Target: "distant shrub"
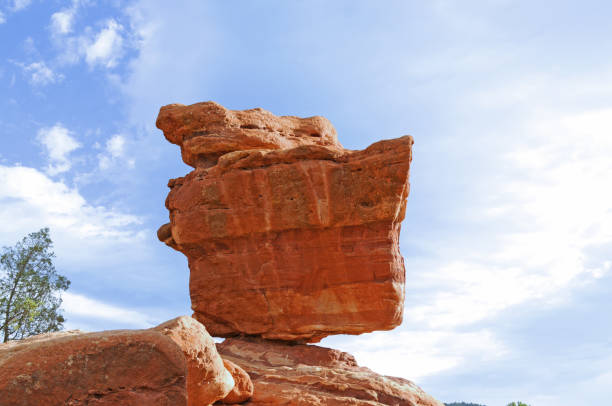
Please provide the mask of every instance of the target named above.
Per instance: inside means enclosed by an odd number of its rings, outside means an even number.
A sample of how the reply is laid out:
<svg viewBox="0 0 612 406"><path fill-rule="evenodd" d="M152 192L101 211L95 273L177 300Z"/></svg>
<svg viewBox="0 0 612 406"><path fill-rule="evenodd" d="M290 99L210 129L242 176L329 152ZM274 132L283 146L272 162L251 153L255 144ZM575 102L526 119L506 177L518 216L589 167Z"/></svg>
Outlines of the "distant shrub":
<svg viewBox="0 0 612 406"><path fill-rule="evenodd" d="M455 402L451 403L445 403L445 406L487 406L485 405L473 403L459 402L458 402Z"/></svg>

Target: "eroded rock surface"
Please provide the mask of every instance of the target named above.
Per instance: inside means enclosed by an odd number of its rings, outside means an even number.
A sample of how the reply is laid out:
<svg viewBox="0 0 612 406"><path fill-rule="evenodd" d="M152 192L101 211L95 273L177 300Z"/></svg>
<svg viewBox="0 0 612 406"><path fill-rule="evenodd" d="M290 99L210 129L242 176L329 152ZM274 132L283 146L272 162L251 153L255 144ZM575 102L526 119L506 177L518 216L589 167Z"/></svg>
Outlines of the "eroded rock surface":
<svg viewBox="0 0 612 406"><path fill-rule="evenodd" d="M210 337L199 323L183 316L148 330L122 330L87 333L76 331L45 334L23 340L0 344L0 406L65 405L78 406L83 405L170 406L203 406L226 396L233 387L233 380L225 368Z"/></svg>
<svg viewBox="0 0 612 406"><path fill-rule="evenodd" d="M186 362L180 348L169 338L155 331L111 331L96 333L69 332L48 334L0 345L0 403L4 406L58 405L152 405L187 405L186 376Z"/></svg>
<svg viewBox="0 0 612 406"><path fill-rule="evenodd" d="M163 130L164 134L169 141L180 146L184 163L194 167L206 167L214 165L219 157L229 152L253 149L287 149L303 145L315 145L342 148L338 142L335 129L327 119L320 117L301 118L290 116L278 117L269 112L259 108L241 111L229 110L214 102L203 102L187 106L179 104L173 104L162 107L156 122L157 127Z"/></svg>
<svg viewBox="0 0 612 406"><path fill-rule="evenodd" d="M242 403L251 398L253 394L254 387L249 375L240 367L231 361L224 359L223 361L225 368L229 371L233 378L235 383L234 387L232 390L221 402L225 404L235 404Z"/></svg>
<svg viewBox="0 0 612 406"><path fill-rule="evenodd" d="M234 382L231 372L226 369L223 362L216 349L215 344L203 325L191 317L182 316L164 323L153 329L172 339L182 350L187 363L187 380L186 385L187 389L189 406L201 406L210 404L227 396L234 387Z"/></svg>
<svg viewBox="0 0 612 406"><path fill-rule="evenodd" d="M305 405L336 406L344 405L367 406L393 405L398 406L444 406L409 380L379 375L366 368L358 366L352 355L340 351L312 345L294 345L255 338L240 339L231 337L217 346L222 357L233 362L243 368L250 376L254 385L253 397L244 405L288 405Z"/></svg>
<svg viewBox="0 0 612 406"><path fill-rule="evenodd" d="M393 328L401 323L404 297L404 265L399 249L399 234L409 188L408 177L413 140L409 136L378 142L362 151L345 151L337 141L333 127L324 118L277 117L263 110L229 111L214 103L201 103L191 106L171 105L162 108L157 123L169 140L181 146L184 160L197 168L185 177L171 180L167 203L171 222L158 230L159 239L188 256L190 271L190 291L194 317L204 324L213 336L228 337L242 334L292 341L315 342L330 334L353 334Z"/></svg>

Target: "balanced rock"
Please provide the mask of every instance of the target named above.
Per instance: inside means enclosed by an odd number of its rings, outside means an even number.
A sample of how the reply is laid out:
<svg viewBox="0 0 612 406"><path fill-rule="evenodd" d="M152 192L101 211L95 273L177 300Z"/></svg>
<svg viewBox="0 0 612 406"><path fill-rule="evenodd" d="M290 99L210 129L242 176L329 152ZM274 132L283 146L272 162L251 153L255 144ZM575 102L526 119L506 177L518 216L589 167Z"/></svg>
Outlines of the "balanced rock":
<svg viewBox="0 0 612 406"><path fill-rule="evenodd" d="M233 387L233 379L225 368L212 340L200 324L183 317L167 322L156 328L145 330L122 330L87 333L76 331L43 334L19 341L13 341L0 345L0 406L62 405L78 406L83 405L169 406L203 406L225 397Z"/></svg>
<svg viewBox="0 0 612 406"><path fill-rule="evenodd" d="M409 190L408 176L413 140L409 136L378 142L362 151L350 151L342 148L330 123L324 118L277 117L264 110L231 111L209 101L190 106L170 105L161 109L157 122L168 140L181 146L184 161L196 168L186 176L170 180L166 205L170 213L170 223L159 228L158 238L187 256L190 269L190 291L194 317L205 325L212 336L250 335L289 341L316 342L329 334L354 334L394 328L402 322L405 270L399 248L399 234Z"/></svg>
<svg viewBox="0 0 612 406"><path fill-rule="evenodd" d="M300 344L294 345L255 338L229 338L216 346L224 360L229 360L240 366L250 375L254 385L253 397L245 405L264 405L268 406L281 405L299 405L338 406L342 405L367 406L393 405L398 406L444 406L409 380L379 375L366 368L358 366L352 355L340 351L317 346Z"/></svg>

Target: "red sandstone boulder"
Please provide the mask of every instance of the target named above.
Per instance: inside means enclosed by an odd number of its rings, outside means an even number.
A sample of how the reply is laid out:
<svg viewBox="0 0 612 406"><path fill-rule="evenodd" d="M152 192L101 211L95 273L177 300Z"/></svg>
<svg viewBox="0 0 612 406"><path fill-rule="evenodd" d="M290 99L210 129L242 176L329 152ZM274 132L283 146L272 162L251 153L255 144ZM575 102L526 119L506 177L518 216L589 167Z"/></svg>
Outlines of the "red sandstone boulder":
<svg viewBox="0 0 612 406"><path fill-rule="evenodd" d="M187 363L187 380L186 385L187 389L189 406L201 406L210 404L227 396L234 386L234 382L231 372L225 369L223 361L216 351L215 343L207 332L204 326L191 317L182 316L159 325L153 329L172 339L182 350Z"/></svg>
<svg viewBox="0 0 612 406"><path fill-rule="evenodd" d="M260 108L242 111L231 111L214 102L203 102L187 106L179 104L173 104L162 107L156 122L157 127L163 130L167 140L180 146L184 163L194 167L206 167L214 165L219 157L229 152L253 149L286 149L304 145L316 145L342 148L337 139L335 129L327 119L318 116L304 119L291 116L278 117Z"/></svg>
<svg viewBox="0 0 612 406"><path fill-rule="evenodd" d="M390 330L402 322L405 271L399 248L399 234L409 190L408 177L413 140L409 136L375 143L363 151L345 151L336 140L334 128L323 118L276 117L263 110L229 111L214 103L203 103L190 106L171 105L161 108L158 125L170 141L181 145L185 161L197 167L185 177L171 180L166 205L170 212L170 222L158 230L159 239L188 256L190 271L190 292L195 318L204 324L213 336L228 337L243 334L283 340L315 342L330 334L357 334L377 330ZM186 146L187 141L203 137L197 150ZM309 136L316 131L321 137Z"/></svg>
<svg viewBox="0 0 612 406"><path fill-rule="evenodd" d="M251 398L253 394L253 384L249 375L240 367L231 361L223 359L223 363L225 367L230 373L234 379L235 385L232 390L221 402L225 404L233 404L242 403Z"/></svg>
<svg viewBox="0 0 612 406"><path fill-rule="evenodd" d="M69 405L182 406L202 406L223 398L233 388L233 379L225 369L212 341L202 326L194 320L182 316L150 330L122 330L86 333L76 331L44 334L23 340L0 344L0 406Z"/></svg>
<svg viewBox="0 0 612 406"><path fill-rule="evenodd" d="M186 362L181 350L170 338L152 330L128 331L123 330L92 333L73 332L45 334L24 340L0 344L0 405L5 406L62 405L155 405L187 405L186 376Z"/></svg>
<svg viewBox="0 0 612 406"><path fill-rule="evenodd" d="M250 375L254 385L253 397L244 405L264 405L268 406L281 405L305 405L331 406L335 405L376 406L384 405L405 406L444 406L409 380L379 375L364 367L359 367L351 355L340 351L312 345L293 345L286 343L269 341L255 338L245 339L229 338L217 346L222 357L240 366Z"/></svg>

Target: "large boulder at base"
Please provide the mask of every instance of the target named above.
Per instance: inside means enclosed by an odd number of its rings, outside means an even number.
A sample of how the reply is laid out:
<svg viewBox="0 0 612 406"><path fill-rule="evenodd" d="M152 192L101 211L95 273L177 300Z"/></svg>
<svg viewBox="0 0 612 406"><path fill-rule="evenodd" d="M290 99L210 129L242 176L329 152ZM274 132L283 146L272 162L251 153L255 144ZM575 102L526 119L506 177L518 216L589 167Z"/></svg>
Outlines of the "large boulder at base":
<svg viewBox="0 0 612 406"><path fill-rule="evenodd" d="M64 405L77 406L85 405L108 406L112 405L135 406L202 406L223 398L233 388L233 380L223 365L212 341L202 326L186 317L181 317L149 330L121 330L86 333L75 331L43 334L19 341L13 341L0 345L0 406ZM193 379L205 379L198 385Z"/></svg>
<svg viewBox="0 0 612 406"><path fill-rule="evenodd" d="M169 140L182 146L184 160L197 168L185 177L169 180L170 192L166 201L171 222L159 228L158 238L187 256L190 269L190 291L194 317L204 324L213 336L226 337L245 335L291 341L316 342L329 334L354 334L394 328L401 323L403 313L405 270L399 247L400 224L404 217L409 187L408 178L413 140L409 136L378 142L362 151L345 151L337 141L333 127L322 118L277 117L263 110L230 111L214 103L202 103L192 106L173 105L162 108L157 123Z"/></svg>
<svg viewBox="0 0 612 406"><path fill-rule="evenodd" d="M352 405L357 406L379 406L383 405L406 406L444 406L412 382L405 379L379 375L366 368L358 366L352 355L340 351L312 345L293 344L252 338L229 338L216 346L224 360L229 360L243 368L250 376L254 385L253 397L244 405L266 405L305 406L309 405L326 406Z"/></svg>
<svg viewBox="0 0 612 406"><path fill-rule="evenodd" d="M249 375L240 367L234 363L224 358L223 362L225 367L231 374L234 380L235 384L234 388L232 390L221 402L225 404L233 404L242 403L251 398L253 393L254 387Z"/></svg>
<svg viewBox="0 0 612 406"><path fill-rule="evenodd" d="M182 350L187 363L187 380L188 406L200 406L210 404L217 400L225 398L235 385L232 375L225 367L223 361L216 350L215 343L202 324L190 317L182 316L159 325L153 329L160 332L173 340Z"/></svg>

